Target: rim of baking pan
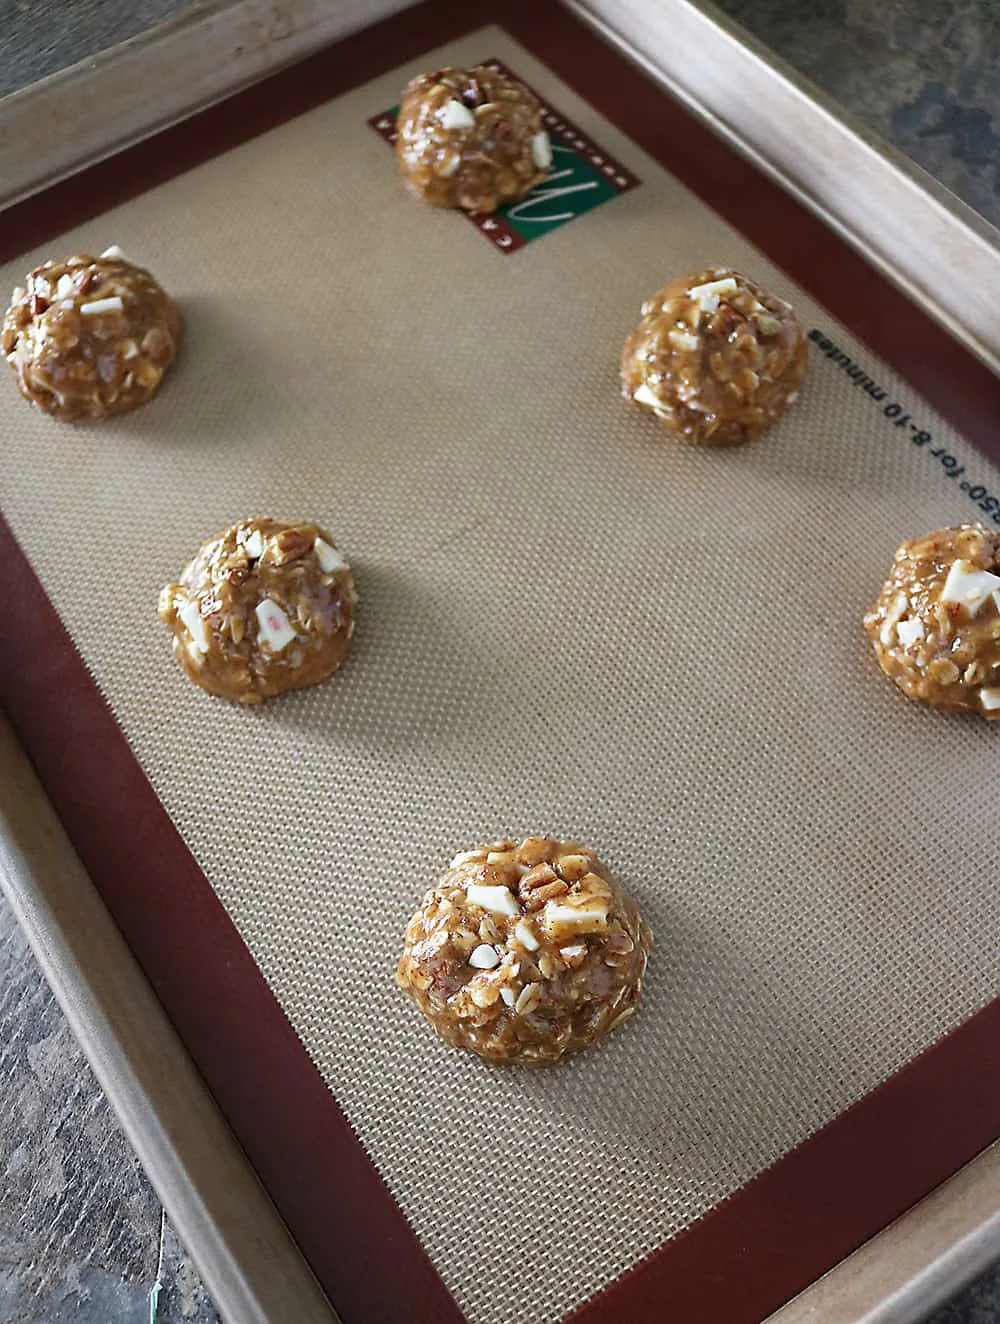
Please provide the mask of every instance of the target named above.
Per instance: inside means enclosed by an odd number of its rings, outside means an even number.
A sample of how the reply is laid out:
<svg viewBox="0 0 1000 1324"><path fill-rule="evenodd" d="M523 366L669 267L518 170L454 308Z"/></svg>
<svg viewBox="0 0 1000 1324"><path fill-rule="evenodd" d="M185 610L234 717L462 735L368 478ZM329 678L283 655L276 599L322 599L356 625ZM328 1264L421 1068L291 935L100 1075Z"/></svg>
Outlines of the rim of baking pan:
<svg viewBox="0 0 1000 1324"><path fill-rule="evenodd" d="M460 1312L273 996L234 927L161 805L17 543L1 525L10 614L19 626L0 655L0 697L83 863L276 1205L346 1324L398 1316L426 1323L462 1320ZM870 345L983 450L997 456L1000 381L820 221L566 10L554 4L512 0L498 16L477 0L432 0L345 40L5 212L0 237L2 260L447 41L501 19L500 26L738 229ZM576 1322L659 1320L666 1300L677 1318L741 1324L777 1308L917 1201L996 1138L1000 1113L1000 1002L998 998L699 1221L632 1268L572 1314Z"/></svg>
<svg viewBox="0 0 1000 1324"><path fill-rule="evenodd" d="M95 1074L184 1243L196 1249L196 1262L223 1318L248 1324L293 1320L298 1324L335 1324L330 1306L232 1133L82 865L16 738L0 709L0 885Z"/></svg>

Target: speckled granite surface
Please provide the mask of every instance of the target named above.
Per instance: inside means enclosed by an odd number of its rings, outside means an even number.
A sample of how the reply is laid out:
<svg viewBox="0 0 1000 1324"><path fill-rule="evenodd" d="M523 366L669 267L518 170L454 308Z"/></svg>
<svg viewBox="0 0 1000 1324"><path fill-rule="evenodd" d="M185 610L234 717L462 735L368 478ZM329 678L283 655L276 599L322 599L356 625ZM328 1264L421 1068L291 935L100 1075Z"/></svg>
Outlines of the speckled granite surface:
<svg viewBox="0 0 1000 1324"><path fill-rule="evenodd" d="M161 1270L156 1324L216 1324L217 1316L193 1266L169 1225L164 1225L161 1261L161 1208L52 995L6 903L0 895L0 1116L4 1118L0 1133L0 1321L9 1324L148 1324L150 1292Z"/></svg>
<svg viewBox="0 0 1000 1324"><path fill-rule="evenodd" d="M160 1271L157 1324L214 1324L219 1318L140 1169L7 908L0 899L0 1117L0 1168L4 1180L0 1208L0 1321L7 1324L145 1324L150 1319L149 1294ZM1000 226L1000 0L721 0L728 13ZM191 6L173 0L0 0L0 96ZM986 1275L933 1317L932 1324L999 1324L1000 1269Z"/></svg>
<svg viewBox="0 0 1000 1324"><path fill-rule="evenodd" d="M190 0L87 0L0 0L0 96L8 93L128 39L196 5Z"/></svg>
<svg viewBox="0 0 1000 1324"><path fill-rule="evenodd" d="M871 127L901 149L992 222L1000 227L1000 0L714 0L727 13Z"/></svg>

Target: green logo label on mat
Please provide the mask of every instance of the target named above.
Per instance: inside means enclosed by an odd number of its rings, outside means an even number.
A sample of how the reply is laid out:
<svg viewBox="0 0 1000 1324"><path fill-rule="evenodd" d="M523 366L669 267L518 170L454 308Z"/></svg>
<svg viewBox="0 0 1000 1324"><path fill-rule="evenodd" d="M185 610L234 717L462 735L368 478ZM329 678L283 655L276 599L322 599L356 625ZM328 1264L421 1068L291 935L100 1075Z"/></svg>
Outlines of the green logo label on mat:
<svg viewBox="0 0 1000 1324"><path fill-rule="evenodd" d="M553 160L549 174L527 195L490 213L465 214L500 252L515 252L529 242L583 215L617 196L639 186L640 180L539 96L543 120L552 142ZM389 144L395 144L398 105L368 119L368 123ZM484 64L511 77L517 77L499 61L487 60Z"/></svg>

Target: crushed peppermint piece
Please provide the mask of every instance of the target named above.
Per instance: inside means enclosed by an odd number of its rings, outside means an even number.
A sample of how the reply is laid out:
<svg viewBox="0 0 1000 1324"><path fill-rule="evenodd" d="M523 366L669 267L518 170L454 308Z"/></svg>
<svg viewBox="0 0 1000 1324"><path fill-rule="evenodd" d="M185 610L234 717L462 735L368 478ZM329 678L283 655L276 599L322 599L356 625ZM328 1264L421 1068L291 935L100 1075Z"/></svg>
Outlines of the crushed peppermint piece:
<svg viewBox="0 0 1000 1324"><path fill-rule="evenodd" d="M314 543L314 550L321 569L325 574L331 574L350 569L349 563L337 549L323 539L317 536Z"/></svg>
<svg viewBox="0 0 1000 1324"><path fill-rule="evenodd" d="M281 607L271 599L265 598L255 608L258 624L258 640L266 644L272 652L280 652L296 638L296 632L291 626L288 617Z"/></svg>

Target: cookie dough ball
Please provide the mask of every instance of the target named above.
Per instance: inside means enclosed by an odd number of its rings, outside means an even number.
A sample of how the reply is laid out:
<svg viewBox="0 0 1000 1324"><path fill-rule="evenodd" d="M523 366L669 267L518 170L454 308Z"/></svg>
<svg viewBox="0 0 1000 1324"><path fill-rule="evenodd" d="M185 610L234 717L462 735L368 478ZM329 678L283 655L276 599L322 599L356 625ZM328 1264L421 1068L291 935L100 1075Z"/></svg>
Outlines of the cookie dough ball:
<svg viewBox="0 0 1000 1324"><path fill-rule="evenodd" d="M741 444L762 434L794 400L807 367L807 340L790 306L734 270L706 269L671 283L643 305L639 324L625 342L620 363L625 396L652 411L682 442L722 447Z"/></svg>
<svg viewBox="0 0 1000 1324"><path fill-rule="evenodd" d="M24 397L58 419L72 421L103 418L139 407L152 397L175 356L181 338L181 318L176 306L147 270L130 263L118 248L110 248L99 258L78 255L61 262L48 262L30 273L23 288L15 289L0 334L0 346L15 372L19 390Z"/></svg>
<svg viewBox="0 0 1000 1324"><path fill-rule="evenodd" d="M509 840L457 855L408 924L396 979L448 1044L471 1050L495 1064L550 1065L587 1046L629 1018L636 1009L652 937L635 904L589 848L548 837L530 837L518 844Z"/></svg>
<svg viewBox="0 0 1000 1324"><path fill-rule="evenodd" d="M249 705L288 690L320 683L336 671L344 659L353 630L357 598L350 567L327 533L313 523L288 523L264 518L245 520L205 543L177 582L166 585L160 595L159 616L172 629L174 653L190 678L207 692Z"/></svg>
<svg viewBox="0 0 1000 1324"><path fill-rule="evenodd" d="M897 551L894 565L877 601L864 620L880 667L908 697L942 708L970 710L990 719L1000 719L1000 533L970 523L904 542Z"/></svg>
<svg viewBox="0 0 1000 1324"><path fill-rule="evenodd" d="M523 85L490 68L479 66L469 69L447 68L415 78L405 90L398 117L396 149L400 168L411 189L432 205L490 213L506 202L524 195L545 176L553 158L549 135L543 130L540 104Z"/></svg>

